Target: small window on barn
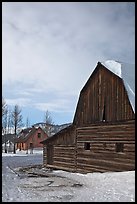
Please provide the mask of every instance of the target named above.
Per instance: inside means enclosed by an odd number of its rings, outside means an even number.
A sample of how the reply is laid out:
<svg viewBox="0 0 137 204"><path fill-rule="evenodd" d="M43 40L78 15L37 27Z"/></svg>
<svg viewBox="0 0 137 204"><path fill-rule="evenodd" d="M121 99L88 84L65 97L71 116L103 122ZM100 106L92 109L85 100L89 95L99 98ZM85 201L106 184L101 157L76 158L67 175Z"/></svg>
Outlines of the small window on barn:
<svg viewBox="0 0 137 204"><path fill-rule="evenodd" d="M38 138L41 138L41 133L38 133Z"/></svg>
<svg viewBox="0 0 137 204"><path fill-rule="evenodd" d="M85 142L84 145L84 149L86 150L90 150L90 143L89 142Z"/></svg>
<svg viewBox="0 0 137 204"><path fill-rule="evenodd" d="M123 152L124 150L124 144L122 143L116 143L116 152Z"/></svg>

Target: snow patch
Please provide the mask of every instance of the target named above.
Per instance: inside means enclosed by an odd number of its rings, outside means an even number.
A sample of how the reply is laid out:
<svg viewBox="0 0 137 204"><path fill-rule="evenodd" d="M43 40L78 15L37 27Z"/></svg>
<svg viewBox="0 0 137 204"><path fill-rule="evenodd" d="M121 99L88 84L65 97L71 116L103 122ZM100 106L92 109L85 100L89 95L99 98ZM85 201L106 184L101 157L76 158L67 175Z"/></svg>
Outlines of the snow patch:
<svg viewBox="0 0 137 204"><path fill-rule="evenodd" d="M121 64L120 63L113 60L108 60L100 63L103 65L115 74L121 78L122 77L121 74L122 76L121 68Z"/></svg>
<svg viewBox="0 0 137 204"><path fill-rule="evenodd" d="M41 147L40 149L36 148L38 149L33 149L33 154L30 154L30 150L28 150L28 154L26 150L23 150L19 151L21 150L16 150L16 154L12 153L14 152L10 153L2 153L2 157L7 156L28 156L32 155L41 154L42 156L43 152L43 150Z"/></svg>

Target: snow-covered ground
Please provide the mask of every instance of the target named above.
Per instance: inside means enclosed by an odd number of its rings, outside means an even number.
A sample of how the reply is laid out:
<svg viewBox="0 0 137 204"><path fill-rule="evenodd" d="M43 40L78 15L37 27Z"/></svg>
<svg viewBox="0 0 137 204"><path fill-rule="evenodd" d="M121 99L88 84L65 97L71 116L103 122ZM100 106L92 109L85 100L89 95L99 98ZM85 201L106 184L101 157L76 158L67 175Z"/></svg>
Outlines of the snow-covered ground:
<svg viewBox="0 0 137 204"><path fill-rule="evenodd" d="M20 152L19 148L17 151L16 149L16 154L15 154L12 152L8 153L4 153L3 151L2 156L25 156L26 154L26 156L32 153L30 152L32 151L28 150L28 154L26 150L21 150ZM43 149L41 148L37 148L33 150L33 155L38 154L43 154Z"/></svg>
<svg viewBox="0 0 137 204"><path fill-rule="evenodd" d="M98 173L89 173L85 174L75 173L59 170L54 170L48 173L48 176L44 177L20 177L17 173L17 169L14 171L8 167L7 168L6 173L7 174L3 173L3 179L5 179L2 186L2 198L3 202L64 202L135 202L135 171L116 172ZM15 154L18 155L26 155L22 152ZM10 186L7 186L7 184L10 180ZM11 188L12 185L15 188Z"/></svg>

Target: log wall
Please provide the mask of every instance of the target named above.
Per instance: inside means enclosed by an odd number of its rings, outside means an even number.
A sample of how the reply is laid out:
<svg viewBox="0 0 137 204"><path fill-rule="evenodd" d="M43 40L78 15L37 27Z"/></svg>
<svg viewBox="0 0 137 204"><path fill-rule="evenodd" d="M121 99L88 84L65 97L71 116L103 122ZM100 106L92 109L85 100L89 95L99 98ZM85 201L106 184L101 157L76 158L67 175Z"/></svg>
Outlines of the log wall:
<svg viewBox="0 0 137 204"><path fill-rule="evenodd" d="M56 138L54 137L45 144L44 143L43 152L43 162L46 167L47 167L66 170L71 171L75 171L76 165L76 152L75 147L76 149L75 140L75 136L76 130L74 126L67 128L62 131L58 134L57 133Z"/></svg>
<svg viewBox="0 0 137 204"><path fill-rule="evenodd" d="M113 171L117 171L134 170L135 168L135 123L134 119L133 121L130 121L119 124L111 124L94 125L90 127L77 128L76 160L77 172L98 172ZM117 143L123 144L123 152L116 152L116 147ZM86 150L84 149L85 143L90 143L90 150Z"/></svg>

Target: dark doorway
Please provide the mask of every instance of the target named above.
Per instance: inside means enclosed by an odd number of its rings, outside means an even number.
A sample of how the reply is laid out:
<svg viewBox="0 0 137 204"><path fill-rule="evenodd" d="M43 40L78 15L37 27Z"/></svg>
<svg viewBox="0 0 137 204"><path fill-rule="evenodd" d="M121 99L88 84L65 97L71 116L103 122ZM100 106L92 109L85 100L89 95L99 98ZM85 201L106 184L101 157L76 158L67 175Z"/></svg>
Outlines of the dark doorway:
<svg viewBox="0 0 137 204"><path fill-rule="evenodd" d="M53 154L54 156L53 151L53 145L47 145L47 164L53 164Z"/></svg>

